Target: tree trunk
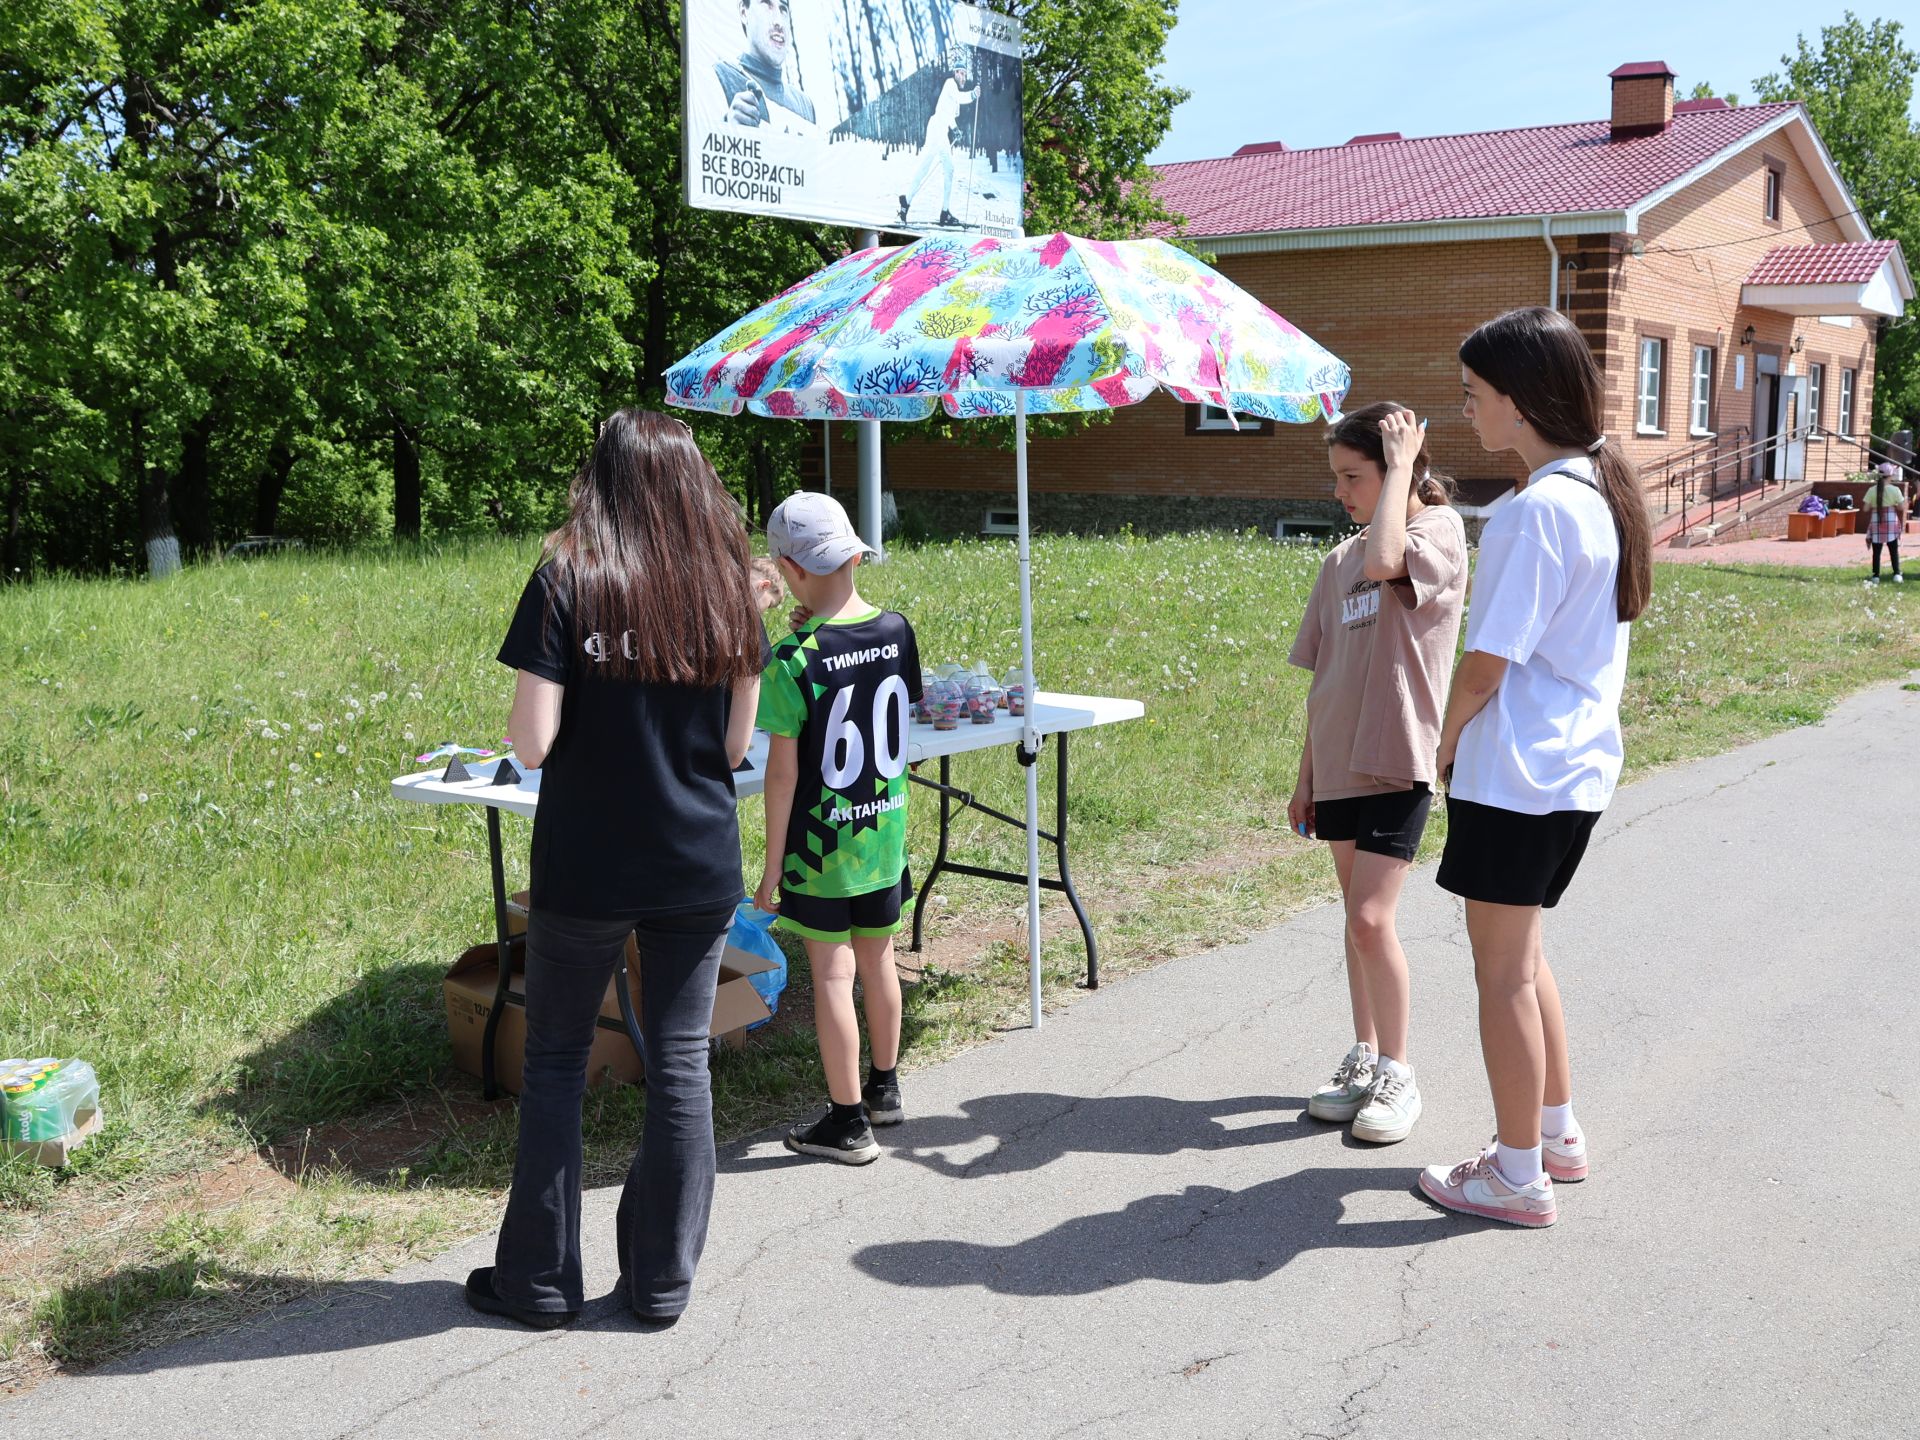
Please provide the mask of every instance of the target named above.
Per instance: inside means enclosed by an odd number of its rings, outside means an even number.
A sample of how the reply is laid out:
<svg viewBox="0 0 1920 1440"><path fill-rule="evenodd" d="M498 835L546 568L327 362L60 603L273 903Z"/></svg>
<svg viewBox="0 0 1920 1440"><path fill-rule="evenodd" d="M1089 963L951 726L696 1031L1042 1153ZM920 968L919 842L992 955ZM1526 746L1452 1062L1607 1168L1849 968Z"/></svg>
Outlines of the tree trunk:
<svg viewBox="0 0 1920 1440"><path fill-rule="evenodd" d="M757 523L763 527L775 507L773 459L764 440L756 438L750 442L750 450L755 496L758 507Z"/></svg>
<svg viewBox="0 0 1920 1440"><path fill-rule="evenodd" d="M295 457L284 435L275 441L268 458L268 463L258 482L252 533L258 535L274 535L277 531L280 505L289 481Z"/></svg>
<svg viewBox="0 0 1920 1440"><path fill-rule="evenodd" d="M27 487L26 471L18 469L14 474L9 488L7 518L2 558L0 558L0 584L25 580L22 531Z"/></svg>
<svg viewBox="0 0 1920 1440"><path fill-rule="evenodd" d="M645 398L657 392L664 395L663 374L673 358L667 354L669 309L667 294L670 263L673 251L673 237L669 222L669 205L657 204L654 211L652 234L654 272L647 286L646 299L647 311L643 333L642 362L643 374L637 377L639 394Z"/></svg>
<svg viewBox="0 0 1920 1440"><path fill-rule="evenodd" d="M170 578L181 569L180 545L174 531L169 493L164 472L145 463L144 413L136 409L131 413L131 454L135 472L141 528L150 579Z"/></svg>
<svg viewBox="0 0 1920 1440"><path fill-rule="evenodd" d="M419 539L422 529L421 464L416 438L396 414L392 429L394 489L394 534L399 539Z"/></svg>
<svg viewBox="0 0 1920 1440"><path fill-rule="evenodd" d="M209 447L216 420L210 412L191 427L183 438L183 448L178 480L178 506L182 542L190 553L203 554L212 550L214 544L209 467Z"/></svg>

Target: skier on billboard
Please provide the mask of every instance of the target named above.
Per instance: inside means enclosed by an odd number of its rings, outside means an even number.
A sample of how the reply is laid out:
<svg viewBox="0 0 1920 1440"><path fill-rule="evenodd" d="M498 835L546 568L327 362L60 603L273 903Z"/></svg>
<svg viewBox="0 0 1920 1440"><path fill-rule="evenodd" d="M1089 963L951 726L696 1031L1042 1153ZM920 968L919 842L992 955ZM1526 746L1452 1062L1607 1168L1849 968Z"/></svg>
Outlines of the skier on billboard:
<svg viewBox="0 0 1920 1440"><path fill-rule="evenodd" d="M955 168L954 143L959 113L962 105L977 104L978 90L973 81L971 59L965 49L957 47L948 53L948 73L929 119L921 149L921 160L906 193L899 195L899 217L903 225L908 223L910 210L936 162L941 165L943 172L941 209L936 225L957 228L962 224L950 211Z"/></svg>
<svg viewBox="0 0 1920 1440"><path fill-rule="evenodd" d="M734 125L769 128L786 133L809 135L816 133L816 112L812 101L798 85L786 81L786 68L793 41L789 0L740 0L739 9L746 45L735 61L718 61L713 67L725 106L723 121Z"/></svg>

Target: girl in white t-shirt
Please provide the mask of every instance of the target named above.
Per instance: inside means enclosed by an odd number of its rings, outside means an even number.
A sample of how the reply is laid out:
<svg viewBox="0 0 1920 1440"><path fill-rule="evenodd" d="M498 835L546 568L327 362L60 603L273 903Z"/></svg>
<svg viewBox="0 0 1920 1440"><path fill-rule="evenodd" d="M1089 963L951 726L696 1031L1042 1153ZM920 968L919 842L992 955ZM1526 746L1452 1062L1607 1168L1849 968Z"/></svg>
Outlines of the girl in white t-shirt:
<svg viewBox="0 0 1920 1440"><path fill-rule="evenodd" d="M1589 1171L1585 1139L1573 1117L1568 1047L1559 990L1542 948L1541 914L1564 894L1617 780L1622 759L1619 713L1631 621L1645 609L1651 590L1650 526L1639 477L1629 460L1601 433L1602 377L1586 343L1572 323L1553 309L1513 310L1477 329L1460 348L1466 415L1486 450L1518 453L1532 471L1524 487L1498 509L1482 534L1463 655L1453 682L1436 762L1447 781L1449 830L1438 878L1441 887L1463 897L1479 992L1480 1031L1497 1120L1497 1140L1473 1160L1425 1169L1419 1181L1426 1196L1449 1208L1524 1226L1550 1226L1557 1216L1551 1182L1583 1180Z"/></svg>
<svg viewBox="0 0 1920 1440"><path fill-rule="evenodd" d="M1423 1107L1409 1058L1410 991L1407 961L1396 934L1397 900L1423 834L1430 804L1443 697L1459 629L1468 565L1463 523L1450 505L1447 480L1430 470L1422 426L1405 408L1382 402L1353 412L1331 427L1327 436L1336 497L1365 530L1335 547L1324 560L1289 659L1314 673L1308 699L1308 732L1288 819L1298 833L1328 840L1346 908L1345 946L1355 1041L1330 1080L1308 1099L1308 1113L1320 1120L1351 1123L1354 1138L1378 1144L1406 1139Z"/></svg>

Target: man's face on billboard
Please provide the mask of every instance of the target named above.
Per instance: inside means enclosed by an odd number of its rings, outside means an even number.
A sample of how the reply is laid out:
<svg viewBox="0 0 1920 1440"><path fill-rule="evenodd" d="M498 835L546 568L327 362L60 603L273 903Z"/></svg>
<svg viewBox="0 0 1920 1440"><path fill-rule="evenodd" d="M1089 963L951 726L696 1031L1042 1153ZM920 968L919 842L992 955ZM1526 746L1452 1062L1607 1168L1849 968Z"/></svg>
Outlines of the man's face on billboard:
<svg viewBox="0 0 1920 1440"><path fill-rule="evenodd" d="M787 0L742 0L741 11L748 47L767 65L774 68L783 68L788 57L791 38L791 20Z"/></svg>

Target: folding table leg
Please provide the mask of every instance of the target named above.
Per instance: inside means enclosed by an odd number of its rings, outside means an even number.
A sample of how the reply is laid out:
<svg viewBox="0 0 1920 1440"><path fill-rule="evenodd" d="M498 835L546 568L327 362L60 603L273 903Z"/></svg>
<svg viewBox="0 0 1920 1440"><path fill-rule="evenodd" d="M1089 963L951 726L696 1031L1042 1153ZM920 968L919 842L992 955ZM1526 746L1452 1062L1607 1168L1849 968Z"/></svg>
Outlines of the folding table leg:
<svg viewBox="0 0 1920 1440"><path fill-rule="evenodd" d="M950 827L950 756L942 755L939 762L939 826L936 856L923 881L914 909L911 951L917 953L922 950L923 924L926 906L935 881L947 864Z"/></svg>
<svg viewBox="0 0 1920 1440"><path fill-rule="evenodd" d="M499 808L486 806L489 847L489 856L496 928L498 979L496 990L484 1030L481 1051L483 1099L494 1100L498 1093L495 1077L495 1048L496 1034L509 990L511 963Z"/></svg>
<svg viewBox="0 0 1920 1440"><path fill-rule="evenodd" d="M1097 946L1088 915L1073 885L1069 868L1067 848L1068 824L1068 732L1062 731L1056 736L1056 825L1054 841L1060 887L1068 899L1083 934L1087 956L1086 989L1098 988L1098 965Z"/></svg>
<svg viewBox="0 0 1920 1440"><path fill-rule="evenodd" d="M614 979L621 1012L627 1035L641 1061L642 1071L642 1083L644 1084L647 1055L644 1039L633 1003L627 964L624 957Z"/></svg>

